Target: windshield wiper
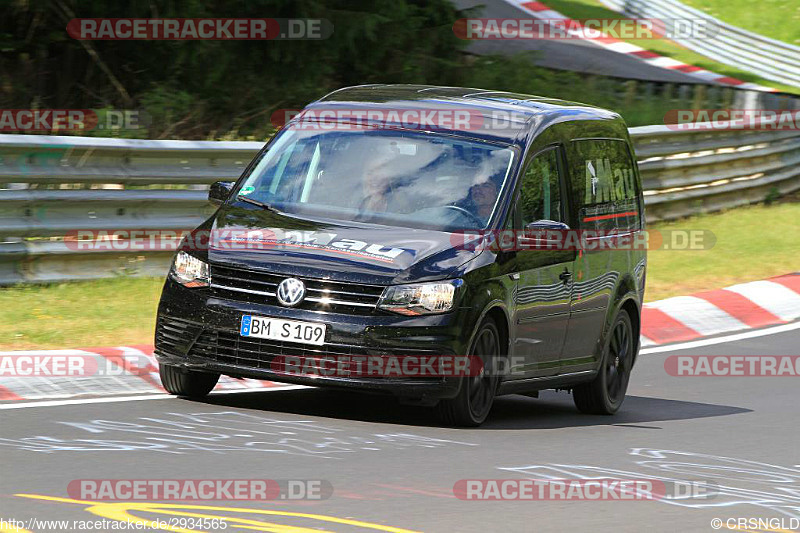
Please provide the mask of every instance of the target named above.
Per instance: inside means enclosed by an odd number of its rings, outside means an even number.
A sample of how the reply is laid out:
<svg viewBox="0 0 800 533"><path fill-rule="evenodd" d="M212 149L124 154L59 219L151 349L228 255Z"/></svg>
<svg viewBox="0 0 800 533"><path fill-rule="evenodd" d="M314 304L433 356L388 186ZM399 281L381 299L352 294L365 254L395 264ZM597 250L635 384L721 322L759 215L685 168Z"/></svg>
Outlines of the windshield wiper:
<svg viewBox="0 0 800 533"><path fill-rule="evenodd" d="M273 212L277 213L279 211L268 204L259 201L242 195L237 195L237 200L238 200L255 205L263 209Z"/></svg>

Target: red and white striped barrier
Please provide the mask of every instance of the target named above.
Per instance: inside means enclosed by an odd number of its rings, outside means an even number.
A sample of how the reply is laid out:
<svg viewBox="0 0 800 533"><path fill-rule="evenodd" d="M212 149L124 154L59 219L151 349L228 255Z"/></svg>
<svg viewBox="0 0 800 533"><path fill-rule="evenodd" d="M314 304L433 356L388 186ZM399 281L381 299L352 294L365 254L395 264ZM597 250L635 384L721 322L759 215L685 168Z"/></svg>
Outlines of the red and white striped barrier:
<svg viewBox="0 0 800 533"><path fill-rule="evenodd" d="M81 396L111 396L163 392L152 345L129 346L75 350L39 350L0 352L0 401L57 399ZM785 323L800 319L800 273L797 273L695 294L670 298L645 304L642 316L642 347L689 340L725 333ZM85 375L26 375L11 376L1 370L12 362L25 358L41 360L48 358L78 358L90 367L103 370ZM268 381L233 378L222 376L215 390L220 391L269 389L288 386Z"/></svg>
<svg viewBox="0 0 800 533"><path fill-rule="evenodd" d="M800 318L800 273L735 285L722 289L702 292L689 296L674 297L645 304L642 315L642 346L682 341L724 333L784 323Z"/></svg>
<svg viewBox="0 0 800 533"><path fill-rule="evenodd" d="M662 56L656 53L620 39L609 37L587 40L608 50L634 57L652 66L677 71L705 82L717 83L743 89L768 92L775 92L776 89L744 81L695 66L686 64L668 57ZM534 18L544 20L570 20L570 18L553 9L540 1L516 0L504 0L508 3L523 10Z"/></svg>

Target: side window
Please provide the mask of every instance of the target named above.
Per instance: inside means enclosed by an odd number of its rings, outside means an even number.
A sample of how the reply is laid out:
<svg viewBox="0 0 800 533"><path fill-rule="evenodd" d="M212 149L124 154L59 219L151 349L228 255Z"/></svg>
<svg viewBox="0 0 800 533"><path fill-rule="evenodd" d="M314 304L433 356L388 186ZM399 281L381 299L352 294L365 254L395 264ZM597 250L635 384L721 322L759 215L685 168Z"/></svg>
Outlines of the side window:
<svg viewBox="0 0 800 533"><path fill-rule="evenodd" d="M631 155L625 142L620 140L598 139L572 141L569 152L571 189L574 196L578 215L578 222L581 229L604 231L620 230L628 231L640 228L640 209L638 195L638 188Z"/></svg>
<svg viewBox="0 0 800 533"><path fill-rule="evenodd" d="M522 228L533 222L540 220L550 220L564 222L561 197L559 153L557 149L550 149L537 155L529 162L522 179L518 204L521 216Z"/></svg>

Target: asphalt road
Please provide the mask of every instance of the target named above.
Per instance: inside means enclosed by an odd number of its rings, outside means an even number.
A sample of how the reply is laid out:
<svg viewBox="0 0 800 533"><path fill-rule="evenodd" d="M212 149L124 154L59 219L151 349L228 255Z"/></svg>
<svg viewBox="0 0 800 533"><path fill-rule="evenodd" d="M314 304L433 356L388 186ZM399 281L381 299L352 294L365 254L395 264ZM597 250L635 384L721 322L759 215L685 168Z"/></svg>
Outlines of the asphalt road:
<svg viewBox="0 0 800 533"><path fill-rule="evenodd" d="M488 422L479 429L440 428L428 408L400 406L391 399L315 389L213 395L204 403L172 398L0 410L0 518L82 520L118 517L127 510L135 517L168 519L184 512L252 520L248 525L256 531L295 531L284 526L341 531L358 531L388 527L417 531L558 531L569 530L632 531L713 531L711 519L800 517L800 472L797 377L672 377L665 372L664 360L674 354L797 355L800 329L680 350L662 346L640 356L623 409L614 417L579 415L567 393L547 392L537 399L511 395L497 400ZM320 501L223 501L184 504L172 502L168 509L133 503L91 505L72 501L69 482L82 479L189 479L325 480L334 489L330 498ZM465 501L453 497L453 485L464 479L549 478L661 479L703 482L722 490L715 498L648 501ZM34 532L78 530L69 528L31 528Z"/></svg>
<svg viewBox="0 0 800 533"><path fill-rule="evenodd" d="M590 42L583 41L521 40L484 40L471 42L468 50L480 54L511 54L527 51L535 51L539 54L535 63L550 68L593 73L602 75L644 80L680 83L698 83L698 78L675 71L650 65L634 57L604 49ZM530 18L526 12L501 0L453 0L459 10L484 5L483 10L475 16L481 18Z"/></svg>

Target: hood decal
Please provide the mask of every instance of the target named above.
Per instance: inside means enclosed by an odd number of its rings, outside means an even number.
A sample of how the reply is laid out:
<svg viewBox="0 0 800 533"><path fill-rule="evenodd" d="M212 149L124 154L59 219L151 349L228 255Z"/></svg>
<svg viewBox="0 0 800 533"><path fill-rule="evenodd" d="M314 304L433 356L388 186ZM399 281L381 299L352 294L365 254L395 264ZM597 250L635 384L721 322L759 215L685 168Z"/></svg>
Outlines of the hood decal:
<svg viewBox="0 0 800 533"><path fill-rule="evenodd" d="M348 238L337 238L337 234L324 231L294 230L287 230L280 228L266 228L262 229L217 229L212 236L210 247L215 250L223 251L227 250L272 251L284 249L303 249L321 251L357 257L387 263L394 263L403 253L410 254L413 259L416 250L395 247Z"/></svg>

